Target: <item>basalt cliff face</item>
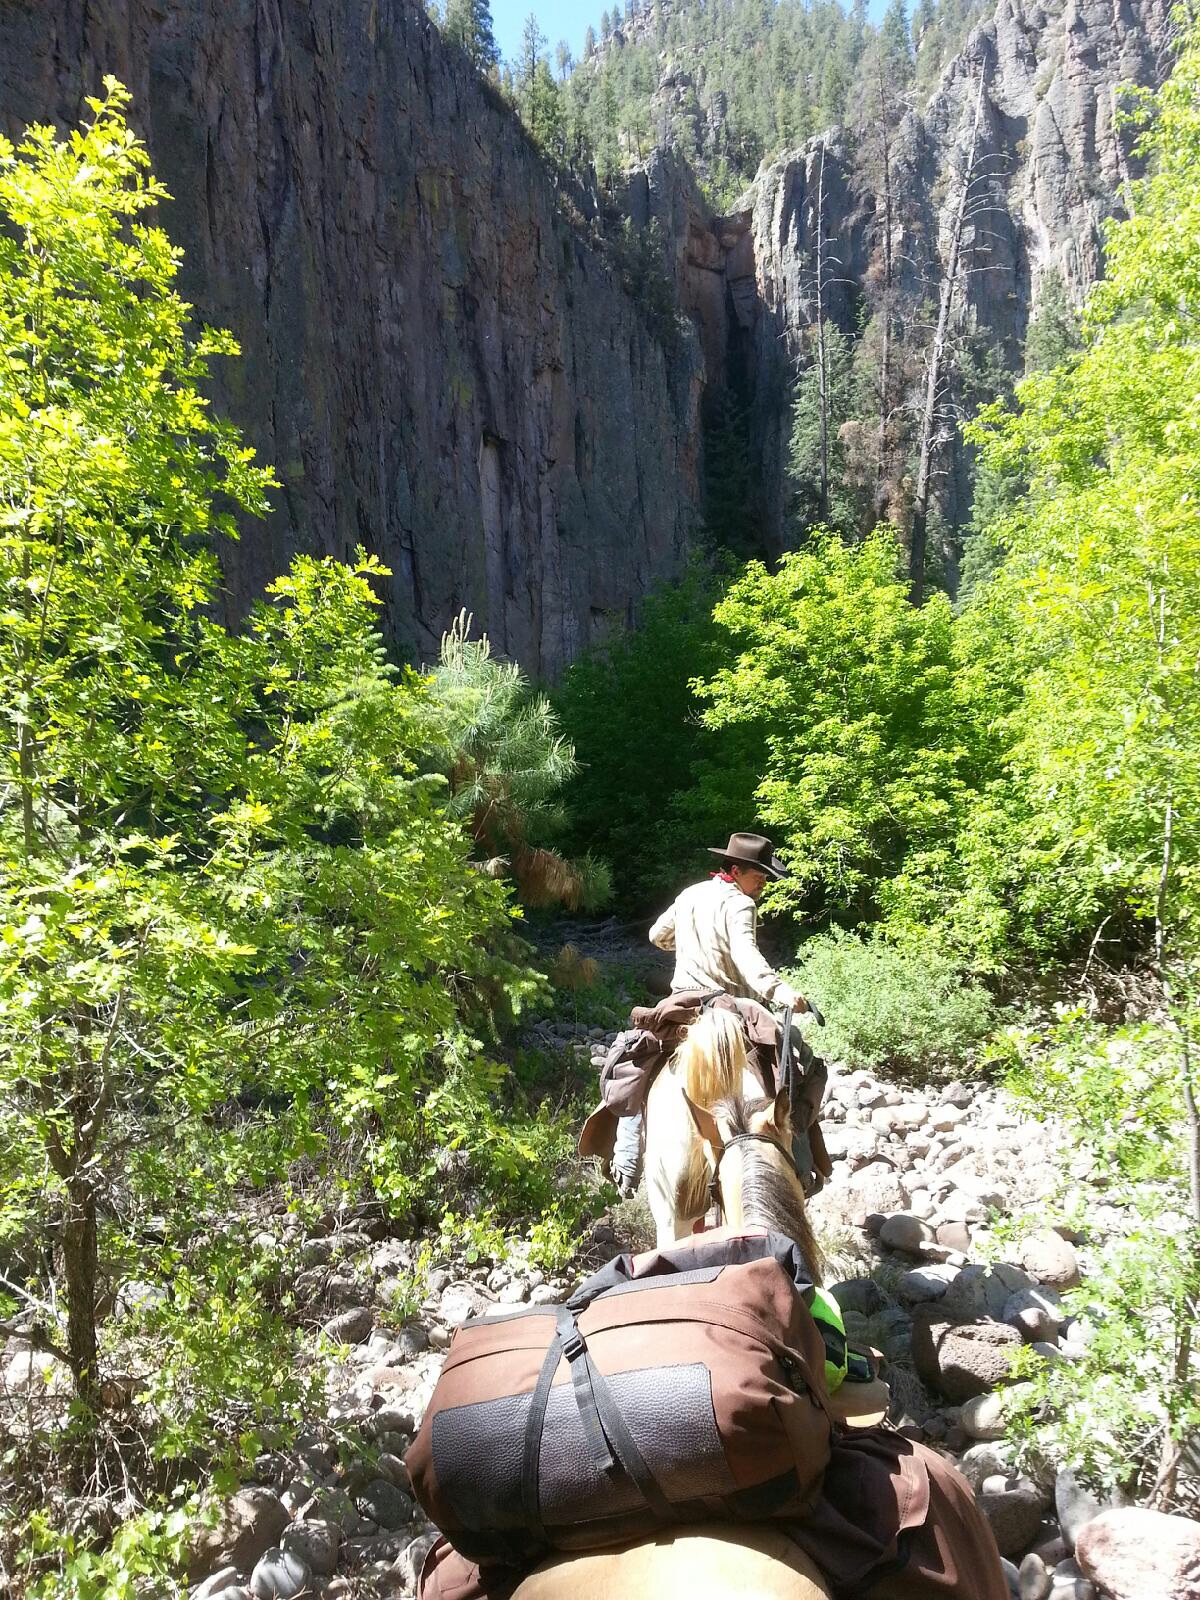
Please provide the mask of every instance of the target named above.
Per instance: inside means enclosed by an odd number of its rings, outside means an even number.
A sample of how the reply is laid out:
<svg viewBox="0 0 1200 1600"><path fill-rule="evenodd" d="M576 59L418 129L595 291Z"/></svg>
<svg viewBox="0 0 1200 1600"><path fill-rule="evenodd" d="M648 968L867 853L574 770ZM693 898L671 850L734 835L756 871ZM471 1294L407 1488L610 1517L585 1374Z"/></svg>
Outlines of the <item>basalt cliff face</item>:
<svg viewBox="0 0 1200 1600"><path fill-rule="evenodd" d="M32 120L73 122L105 73L115 73L134 93L134 121L173 197L161 220L187 254L182 288L203 320L233 328L243 357L224 366L218 400L281 478L268 524L249 527L225 560L234 615L301 549L345 556L361 542L393 570L385 594L385 627L400 648L427 659L459 606L471 607L497 649L549 677L590 641L629 619L638 596L680 565L698 512L700 357L691 341L667 357L600 253L560 217L553 185L517 123L437 34L420 8L403 0L5 0L0 7L0 126L11 133Z"/></svg>
<svg viewBox="0 0 1200 1600"><path fill-rule="evenodd" d="M1000 0L993 17L975 29L926 105L902 116L892 140L893 244L898 319L930 322L944 262L954 196L952 171L966 168L978 85L984 89L964 247L966 266L956 303L955 326L989 351L998 369L1018 372L1029 318L1047 273L1056 272L1076 305L1101 272L1104 222L1120 210L1124 186L1138 171L1131 131L1116 124L1119 86L1157 86L1171 69L1171 0ZM877 185L865 177L861 136L837 130L765 165L744 200L741 220L753 243L755 278L751 393L767 508L767 543L783 540L783 458L788 427L787 378L816 316L814 271L822 143L824 155L824 226L831 263L824 310L834 324L851 333L882 258L882 227ZM951 450L942 496L948 522L961 526L970 507L962 453Z"/></svg>
<svg viewBox="0 0 1200 1600"><path fill-rule="evenodd" d="M0 0L0 126L11 133L32 119L71 123L107 71L133 89L136 122L174 199L162 220L187 253L183 289L203 320L233 328L244 356L223 369L218 399L282 480L268 524L251 527L226 559L231 614L237 615L298 548L343 556L362 543L391 567L383 620L399 648L426 660L459 606L471 607L499 651L552 678L573 655L629 620L646 589L679 569L701 512L704 405L733 388L748 409L765 552L787 543L785 462L790 378L813 319L819 140L765 164L735 216L712 217L682 164L660 151L629 181L625 204L636 226L658 219L688 333L665 349L586 231L567 222L553 182L517 123L410 0ZM1001 0L992 19L974 31L927 104L900 119L892 154L900 312L916 324L937 292L953 185L981 76L985 90L977 165L982 199L965 246L975 253L956 316L1010 372L1018 367L1031 304L1049 267L1077 299L1100 270L1101 231L1131 171L1129 136L1114 126L1114 89L1123 82L1155 84L1169 71L1170 0ZM824 137L824 225L835 255L825 313L846 332L857 326L881 255L880 208L856 136L834 130ZM962 452L947 449L940 494L948 523L962 526L970 493Z"/></svg>

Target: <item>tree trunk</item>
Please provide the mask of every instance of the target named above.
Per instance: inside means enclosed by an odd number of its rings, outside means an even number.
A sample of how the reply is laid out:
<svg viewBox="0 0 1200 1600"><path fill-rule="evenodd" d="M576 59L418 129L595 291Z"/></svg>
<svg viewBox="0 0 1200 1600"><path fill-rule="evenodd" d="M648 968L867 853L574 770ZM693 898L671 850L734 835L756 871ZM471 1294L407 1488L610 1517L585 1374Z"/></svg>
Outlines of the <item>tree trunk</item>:
<svg viewBox="0 0 1200 1600"><path fill-rule="evenodd" d="M882 312L882 344L880 370L880 412L879 416L876 503L876 514L880 514L885 503L888 461L887 429L890 418L890 373L893 265L892 231L893 221L893 207L890 174L890 135L882 62L878 66L878 82L884 213L884 274Z"/></svg>
<svg viewBox="0 0 1200 1600"><path fill-rule="evenodd" d="M97 1221L95 1192L88 1172L75 1172L67 1184L67 1206L62 1229L62 1248L68 1315L68 1355L78 1398L93 1412L99 1408L99 1383L96 1320L96 1294L98 1263Z"/></svg>
<svg viewBox="0 0 1200 1600"><path fill-rule="evenodd" d="M975 163L986 75L981 70L975 105L970 146L954 210L948 255L939 298L939 313L929 360L920 435L917 481L914 494L910 548L910 599L915 607L923 602L927 534L927 521L935 442L937 400L947 362L951 313L959 275L961 243L971 182Z"/></svg>
<svg viewBox="0 0 1200 1600"><path fill-rule="evenodd" d="M819 512L822 521L827 521L829 514L829 459L828 444L829 422L828 373L825 341L823 260L824 254L824 186L826 145L822 139L820 155L817 210L816 275L816 317L818 360L819 434L820 465Z"/></svg>

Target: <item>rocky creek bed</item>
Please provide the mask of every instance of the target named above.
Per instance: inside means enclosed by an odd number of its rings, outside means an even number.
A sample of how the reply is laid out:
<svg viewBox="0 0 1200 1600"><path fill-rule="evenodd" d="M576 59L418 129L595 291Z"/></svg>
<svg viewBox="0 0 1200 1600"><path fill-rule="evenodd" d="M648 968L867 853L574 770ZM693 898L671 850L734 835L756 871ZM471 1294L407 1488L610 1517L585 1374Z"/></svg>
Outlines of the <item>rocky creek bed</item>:
<svg viewBox="0 0 1200 1600"><path fill-rule="evenodd" d="M922 1090L902 1089L861 1072L832 1072L823 1117L835 1175L812 1207L835 1270L830 1274L850 1335L883 1351L892 1388L891 1421L906 1434L951 1455L966 1476L996 1534L1013 1594L1024 1600L1200 1600L1200 1522L1093 1500L1065 1464L1036 1480L1015 1469L1000 1396L1012 1349L1028 1343L1048 1361L1072 1362L1082 1355L1094 1330L1065 1312L1060 1293L1076 1285L1122 1220L1082 1170L1072 1173L1087 1198L1087 1234L1048 1224L1066 1153L1046 1126L1024 1119L1000 1090L955 1084ZM324 1404L292 1446L260 1455L254 1481L223 1501L217 1525L197 1530L192 1545L190 1600L288 1600L308 1594L328 1600L410 1594L433 1531L412 1499L402 1459L426 1406L454 1328L471 1315L562 1299L575 1276L548 1277L519 1250L502 1262L451 1260L420 1273L422 1300L411 1298L423 1241L392 1237L384 1220L365 1211L299 1242L298 1300L340 1352L329 1371ZM52 1360L11 1339L0 1362L0 1388L12 1405L33 1387L53 1387ZM588 1270L638 1238L636 1203L597 1223L581 1245L577 1269ZM542 1025L542 1045L586 1054L605 1034L596 1026ZM1048 1220L1003 1246L996 1222L1042 1203ZM281 1214L264 1222L259 1245L284 1244L296 1219Z"/></svg>

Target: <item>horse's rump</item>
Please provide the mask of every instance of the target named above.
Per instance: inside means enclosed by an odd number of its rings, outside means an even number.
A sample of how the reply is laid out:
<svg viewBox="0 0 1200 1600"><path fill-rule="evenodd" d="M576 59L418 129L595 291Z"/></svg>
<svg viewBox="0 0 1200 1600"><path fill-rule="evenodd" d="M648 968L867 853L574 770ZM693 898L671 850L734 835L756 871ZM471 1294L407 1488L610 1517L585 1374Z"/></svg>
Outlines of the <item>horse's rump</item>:
<svg viewBox="0 0 1200 1600"><path fill-rule="evenodd" d="M828 1600L830 1591L818 1568L782 1530L765 1523L746 1526L711 1523L663 1533L654 1539L618 1549L549 1559L519 1584L511 1600L638 1600L642 1597L658 1597L663 1600L682 1595L694 1600Z"/></svg>

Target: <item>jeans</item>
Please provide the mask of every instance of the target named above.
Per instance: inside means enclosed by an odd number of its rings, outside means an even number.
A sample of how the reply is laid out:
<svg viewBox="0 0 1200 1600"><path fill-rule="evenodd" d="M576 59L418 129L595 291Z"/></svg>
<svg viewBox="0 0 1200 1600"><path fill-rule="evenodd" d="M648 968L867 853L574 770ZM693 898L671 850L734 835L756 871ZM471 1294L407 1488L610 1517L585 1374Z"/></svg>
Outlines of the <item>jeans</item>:
<svg viewBox="0 0 1200 1600"><path fill-rule="evenodd" d="M622 1192L633 1192L640 1178L642 1167L642 1133L643 1119L641 1114L619 1118L617 1127L612 1164L613 1176Z"/></svg>

